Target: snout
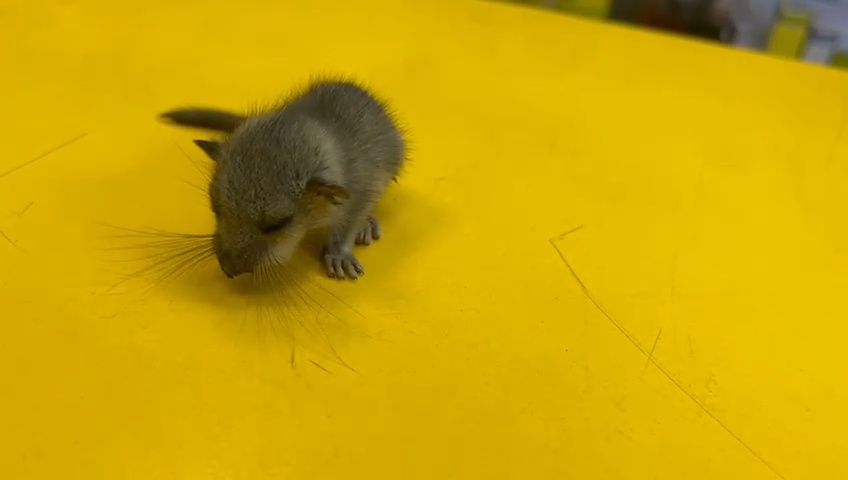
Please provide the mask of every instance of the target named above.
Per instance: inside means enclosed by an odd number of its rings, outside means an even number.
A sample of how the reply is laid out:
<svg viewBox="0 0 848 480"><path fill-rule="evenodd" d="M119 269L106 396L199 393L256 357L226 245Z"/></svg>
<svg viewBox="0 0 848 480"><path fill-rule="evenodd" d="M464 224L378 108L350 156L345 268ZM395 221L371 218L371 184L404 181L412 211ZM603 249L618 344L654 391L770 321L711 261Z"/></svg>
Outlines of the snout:
<svg viewBox="0 0 848 480"><path fill-rule="evenodd" d="M243 274L252 272L252 265L233 256L228 254L219 254L218 257L219 264L222 270L228 278L235 278L235 277Z"/></svg>
<svg viewBox="0 0 848 480"><path fill-rule="evenodd" d="M250 271L252 270L240 268L228 266L224 266L222 263L221 267L226 276L231 279L243 274L252 272Z"/></svg>
<svg viewBox="0 0 848 480"><path fill-rule="evenodd" d="M232 278L254 271L261 254L263 246L257 239L241 230L231 228L222 235L220 223L213 239L213 248L222 271L227 277Z"/></svg>

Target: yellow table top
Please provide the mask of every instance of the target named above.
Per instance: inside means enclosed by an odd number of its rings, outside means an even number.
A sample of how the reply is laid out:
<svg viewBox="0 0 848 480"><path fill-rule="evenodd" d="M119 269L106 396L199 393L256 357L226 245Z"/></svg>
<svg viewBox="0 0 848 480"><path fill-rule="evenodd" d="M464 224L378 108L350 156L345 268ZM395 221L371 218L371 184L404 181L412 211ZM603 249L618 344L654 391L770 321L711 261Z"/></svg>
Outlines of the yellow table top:
<svg viewBox="0 0 848 480"><path fill-rule="evenodd" d="M5 309L0 329L0 472L7 479L549 479L821 479L843 477L848 413L845 280L848 269L848 135L848 77L842 72L507 5L454 0L278 2L53 0L8 2L0 8L4 147L0 165L0 300ZM222 276L213 262L149 289L156 275L139 275L113 289L125 276L151 265L153 253L122 248L161 239L137 237L112 227L205 233L213 226L202 189L207 161L191 141L198 133L156 123L157 112L190 103L236 108L267 100L321 72L355 75L393 102L409 130L415 153L405 175L380 206L385 238L359 252L368 274L356 284L331 282L307 253L298 260L302 289L261 297Z"/></svg>

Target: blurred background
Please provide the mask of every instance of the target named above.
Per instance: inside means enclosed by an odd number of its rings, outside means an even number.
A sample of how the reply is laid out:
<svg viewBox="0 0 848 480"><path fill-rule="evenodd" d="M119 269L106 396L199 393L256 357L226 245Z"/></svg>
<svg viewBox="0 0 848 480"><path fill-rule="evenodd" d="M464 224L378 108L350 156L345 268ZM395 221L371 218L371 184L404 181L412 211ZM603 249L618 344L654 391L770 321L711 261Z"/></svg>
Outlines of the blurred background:
<svg viewBox="0 0 848 480"><path fill-rule="evenodd" d="M658 30L720 42L734 47L764 52L769 54L837 68L848 68L848 0L589 0L492 0L554 10L597 19L601 21L621 22Z"/></svg>

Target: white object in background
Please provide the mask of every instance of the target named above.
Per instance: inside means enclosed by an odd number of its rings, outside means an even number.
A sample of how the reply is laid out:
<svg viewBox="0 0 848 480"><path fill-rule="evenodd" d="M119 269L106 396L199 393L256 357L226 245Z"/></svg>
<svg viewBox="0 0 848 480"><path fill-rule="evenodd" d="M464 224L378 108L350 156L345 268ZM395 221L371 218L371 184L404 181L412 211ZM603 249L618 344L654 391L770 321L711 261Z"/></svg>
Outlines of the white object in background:
<svg viewBox="0 0 848 480"><path fill-rule="evenodd" d="M811 14L811 27L816 30L829 33L835 36L833 52L840 51L848 51L848 0L785 0L787 4L797 8L801 8L807 11Z"/></svg>
<svg viewBox="0 0 848 480"><path fill-rule="evenodd" d="M808 62L825 65L830 64L831 59L836 49L838 37L836 33L827 31L821 31L812 27L809 33L805 50L803 54L803 59Z"/></svg>

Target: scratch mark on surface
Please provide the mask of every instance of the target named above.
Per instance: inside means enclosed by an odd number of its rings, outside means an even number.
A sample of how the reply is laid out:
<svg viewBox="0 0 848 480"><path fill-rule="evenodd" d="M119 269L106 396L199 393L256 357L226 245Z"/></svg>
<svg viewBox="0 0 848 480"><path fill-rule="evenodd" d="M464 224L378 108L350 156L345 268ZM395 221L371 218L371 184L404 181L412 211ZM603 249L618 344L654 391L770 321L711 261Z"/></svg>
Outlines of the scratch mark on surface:
<svg viewBox="0 0 848 480"><path fill-rule="evenodd" d="M61 144L37 156L14 167L7 171L0 174L0 179L5 177L48 156L61 150L83 139L89 135L89 133L85 133Z"/></svg>
<svg viewBox="0 0 848 480"><path fill-rule="evenodd" d="M561 240L570 235L579 231L584 227L583 225L579 225L579 226L573 228L563 233L552 239L551 238L551 242L555 241L556 240Z"/></svg>
<svg viewBox="0 0 848 480"><path fill-rule="evenodd" d="M549 239L550 242L564 264L578 284L583 293L608 321L609 321L635 346L647 357L648 353L628 331L604 309L604 307L595 299L586 286L577 274L561 250L556 244L554 239ZM564 235L558 238L564 237L565 233Z"/></svg>
<svg viewBox="0 0 848 480"><path fill-rule="evenodd" d="M649 352L647 360L644 368L643 373L644 375L644 370L647 370L648 366L653 362L653 356L654 352L659 340L663 329L661 328L660 328Z"/></svg>
<svg viewBox="0 0 848 480"><path fill-rule="evenodd" d="M610 315L598 300L592 294L567 259L563 252L556 244L552 237L549 241L572 276L582 291L584 295L609 322L644 356L682 393L721 428L725 431L752 455L775 475L782 480L787 479L770 463L704 405L695 395L690 392L660 364L652 358L650 354L620 322Z"/></svg>
<svg viewBox="0 0 848 480"><path fill-rule="evenodd" d="M310 362L318 368L327 373L328 374L332 375L332 372L318 363L313 360L310 360Z"/></svg>
<svg viewBox="0 0 848 480"><path fill-rule="evenodd" d="M0 230L0 236L1 236L11 245L17 249L25 253L27 253L25 249L24 249L20 246L3 232L4 231Z"/></svg>
<svg viewBox="0 0 848 480"><path fill-rule="evenodd" d="M34 202L32 201L31 201L21 210L17 213L17 216L22 216L33 206Z"/></svg>
<svg viewBox="0 0 848 480"><path fill-rule="evenodd" d="M1 230L0 231L0 236L1 236L9 243L14 246L18 246Z"/></svg>

